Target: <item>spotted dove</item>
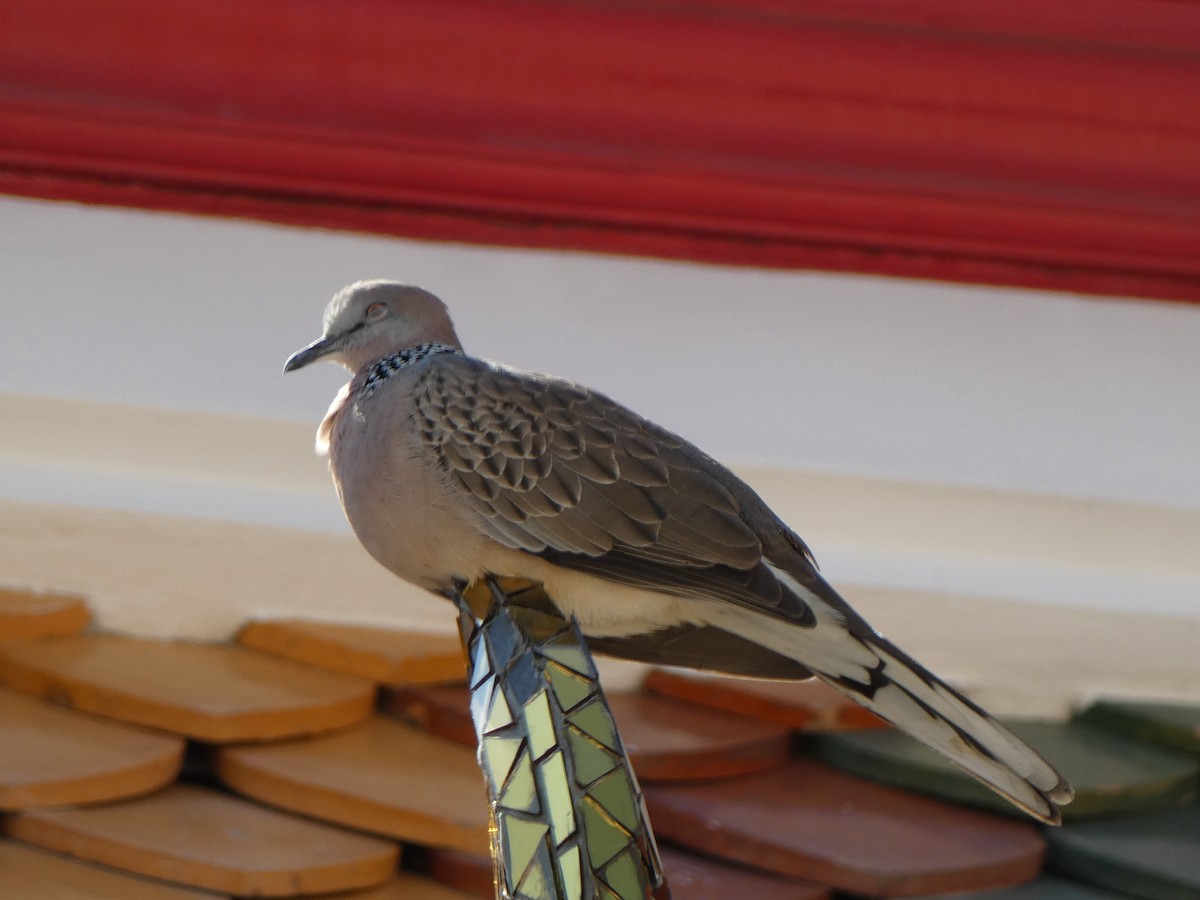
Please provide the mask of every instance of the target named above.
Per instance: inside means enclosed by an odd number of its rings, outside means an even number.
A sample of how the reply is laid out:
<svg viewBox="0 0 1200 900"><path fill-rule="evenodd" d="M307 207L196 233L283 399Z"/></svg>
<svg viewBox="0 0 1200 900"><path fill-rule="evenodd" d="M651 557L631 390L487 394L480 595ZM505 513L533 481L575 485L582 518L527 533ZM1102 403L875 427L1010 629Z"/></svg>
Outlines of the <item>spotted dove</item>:
<svg viewBox="0 0 1200 900"><path fill-rule="evenodd" d="M369 553L393 574L443 596L488 573L541 582L563 616L575 618L593 650L647 662L779 679L820 678L937 751L1032 815L1056 824L1073 790L1052 766L988 715L875 631L820 575L808 547L751 488L702 450L596 391L572 382L469 356L463 350L444 303L423 289L387 281L360 281L335 294L325 311L323 337L288 358L286 372L323 358L340 363L352 373L318 428L317 450L327 455L348 521Z"/></svg>

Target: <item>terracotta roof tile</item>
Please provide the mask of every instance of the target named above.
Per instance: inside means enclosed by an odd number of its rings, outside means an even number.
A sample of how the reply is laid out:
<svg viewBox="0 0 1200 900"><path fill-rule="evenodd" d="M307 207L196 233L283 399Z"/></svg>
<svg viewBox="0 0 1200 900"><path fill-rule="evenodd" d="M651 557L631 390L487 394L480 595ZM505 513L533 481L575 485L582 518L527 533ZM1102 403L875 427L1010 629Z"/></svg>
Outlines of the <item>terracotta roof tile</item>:
<svg viewBox="0 0 1200 900"><path fill-rule="evenodd" d="M1019 886L990 891L932 895L926 895L911 900L1130 900L1130 896L1123 893L1119 895L1053 876L1042 876L1035 880Z"/></svg>
<svg viewBox="0 0 1200 900"><path fill-rule="evenodd" d="M742 716L732 715L641 693L625 692L610 694L609 699L613 714L639 778L644 781L676 781L727 777L762 771L779 765L788 758L789 736L783 727Z"/></svg>
<svg viewBox="0 0 1200 900"><path fill-rule="evenodd" d="M90 613L83 598L75 595L51 593L44 593L0 588L0 642L30 639L57 635L72 634L82 631L90 621Z"/></svg>
<svg viewBox="0 0 1200 900"><path fill-rule="evenodd" d="M0 870L3 874L3 885L6 896L14 898L69 900L211 900L223 895L185 888L105 868L9 840L0 840Z"/></svg>
<svg viewBox="0 0 1200 900"><path fill-rule="evenodd" d="M377 887L359 891L327 895L322 900L466 900L470 895L453 889L428 878L405 872L386 883Z"/></svg>
<svg viewBox="0 0 1200 900"><path fill-rule="evenodd" d="M645 686L648 691L703 706L777 723L791 729L805 731L849 730L887 727L887 723L834 689L816 680L802 682L760 681L661 669L655 669L648 675Z"/></svg>
<svg viewBox="0 0 1200 900"><path fill-rule="evenodd" d="M0 624L21 620L21 639L0 645L0 676L30 695L220 744L195 744L185 777L216 786L216 774L250 798L343 826L337 827L180 782L147 796L89 807L39 808L43 804L103 800L170 782L178 765L180 740L48 705L41 700L0 690L0 801L26 810L9 815L4 826L13 834L117 867L226 892L289 895L342 889L344 900L452 900L466 895L410 872L395 873L396 843L347 831L347 827L424 845L411 855L434 875L478 896L491 896L483 781L475 761L465 688L428 685L463 675L458 639L312 622L253 623L242 632L246 642L294 658L284 660L250 649L78 634L30 640L29 629L82 628L88 612L76 599L0 594ZM845 729L879 724L820 685L703 678L657 671L649 681L660 694L616 693L609 700L644 783L659 838L784 874L773 876L663 848L676 900L753 896L758 900L798 900L829 896L816 881L879 895L1013 884L1038 873L1043 842L1035 826L950 806L865 781L788 754L788 728ZM0 840L5 889L25 877L57 888L69 900L118 896L135 900L207 896ZM1140 826L1121 830L1128 817L1101 820L1117 837L1088 835L1080 851L1072 825L1052 834L1067 866L1082 851L1091 872L1106 872L1131 854L1156 870L1146 884L1173 877L1176 856L1137 853ZM1038 882L985 895L1000 900L1079 899L1105 896L1070 883L1060 897ZM425 724L433 734L370 712L375 681L407 688L385 691L385 705ZM1084 799L1106 776L1100 764L1067 761ZM1140 760L1150 748L1126 739L1111 764ZM1170 826L1186 851L1196 843L1187 822ZM881 730L847 736L845 740L892 741L896 735ZM889 764L872 759L869 771L889 777ZM33 619L10 611L32 602Z"/></svg>
<svg viewBox="0 0 1200 900"><path fill-rule="evenodd" d="M184 744L182 740L53 706L4 688L0 690L0 782L0 809L16 809L35 806L99 802L138 795L165 786L177 777L182 763Z"/></svg>
<svg viewBox="0 0 1200 900"><path fill-rule="evenodd" d="M466 746L476 746L476 736L474 726L469 713L469 694L466 688L460 685L450 686L425 686L382 691L381 705L384 710L398 717L415 723L433 734Z"/></svg>
<svg viewBox="0 0 1200 900"><path fill-rule="evenodd" d="M1076 720L1115 730L1141 740L1193 754L1200 755L1200 705L1177 703L1159 703L1142 701L1098 700L1077 715Z"/></svg>
<svg viewBox="0 0 1200 900"><path fill-rule="evenodd" d="M664 847L660 849L663 866L674 900L797 900L829 900L832 891L828 887L774 875L700 856L677 849ZM491 861L488 857L447 850L438 850L428 854L428 864L434 877L472 896L489 900L493 897Z"/></svg>
<svg viewBox="0 0 1200 900"><path fill-rule="evenodd" d="M237 639L243 646L270 653L330 670L363 677L385 685L395 686L460 682L465 679L465 667L459 638L455 635L414 632L387 628L295 619L251 621L241 631Z"/></svg>
<svg viewBox="0 0 1200 900"><path fill-rule="evenodd" d="M153 641L112 635L91 634L0 644L0 680L18 690L83 710L212 742L259 740L332 730L361 722L372 712L375 685L363 679L333 673L237 647Z"/></svg>
<svg viewBox="0 0 1200 900"><path fill-rule="evenodd" d="M756 900L828 900L832 891L825 886L779 877L732 865L671 848L663 848L662 853L663 866L674 896L685 900L729 900L733 898L752 898Z"/></svg>
<svg viewBox="0 0 1200 900"><path fill-rule="evenodd" d="M993 888L1027 881L1039 873L1045 844L1035 826L957 807L866 781L799 757L770 772L708 784L649 785L645 794L656 832L661 839L738 862L872 896L893 896Z"/></svg>
<svg viewBox="0 0 1200 900"><path fill-rule="evenodd" d="M1171 900L1200 897L1200 801L1193 801L1182 808L1068 824L1047 834L1052 862L1062 872L1103 888L1153 900Z"/></svg>
<svg viewBox="0 0 1200 900"><path fill-rule="evenodd" d="M144 875L231 894L287 897L373 886L387 880L395 870L399 849L396 844L280 813L234 797L178 783L149 796L105 805L27 810L8 817L5 832L28 843Z"/></svg>
<svg viewBox="0 0 1200 900"><path fill-rule="evenodd" d="M456 847L486 854L488 850L486 792L473 750L386 717L375 717L358 728L322 737L262 745L222 747L217 754L217 774L226 784L251 797L314 817L426 845Z"/></svg>

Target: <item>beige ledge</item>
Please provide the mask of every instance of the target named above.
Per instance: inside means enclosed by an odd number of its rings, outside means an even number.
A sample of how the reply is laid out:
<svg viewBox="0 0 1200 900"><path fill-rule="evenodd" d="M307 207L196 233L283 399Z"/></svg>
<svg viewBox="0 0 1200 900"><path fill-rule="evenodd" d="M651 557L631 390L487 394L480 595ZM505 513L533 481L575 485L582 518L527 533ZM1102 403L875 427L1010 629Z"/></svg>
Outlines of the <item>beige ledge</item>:
<svg viewBox="0 0 1200 900"><path fill-rule="evenodd" d="M366 556L342 520L323 462L313 457L311 426L0 394L0 586L73 591L88 595L101 629L154 637L228 639L247 618L270 615L329 618L449 632L454 628L449 606L397 581ZM829 579L897 643L1000 710L1052 712L1095 692L1200 699L1200 552L1200 511L822 474L742 468L738 469L812 545Z"/></svg>

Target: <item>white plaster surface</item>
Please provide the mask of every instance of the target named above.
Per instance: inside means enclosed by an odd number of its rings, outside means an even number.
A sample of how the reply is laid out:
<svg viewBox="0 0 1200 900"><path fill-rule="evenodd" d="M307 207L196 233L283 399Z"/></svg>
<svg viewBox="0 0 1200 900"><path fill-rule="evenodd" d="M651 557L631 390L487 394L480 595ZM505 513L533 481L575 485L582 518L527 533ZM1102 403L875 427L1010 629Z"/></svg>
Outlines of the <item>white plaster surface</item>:
<svg viewBox="0 0 1200 900"><path fill-rule="evenodd" d="M1200 306L1102 299L905 280L694 265L573 253L521 251L392 239L249 222L0 198L0 391L315 423L342 376L330 366L282 377L282 360L317 335L323 303L338 287L359 277L394 276L427 286L448 300L470 351L593 384L731 462L1200 508Z"/></svg>

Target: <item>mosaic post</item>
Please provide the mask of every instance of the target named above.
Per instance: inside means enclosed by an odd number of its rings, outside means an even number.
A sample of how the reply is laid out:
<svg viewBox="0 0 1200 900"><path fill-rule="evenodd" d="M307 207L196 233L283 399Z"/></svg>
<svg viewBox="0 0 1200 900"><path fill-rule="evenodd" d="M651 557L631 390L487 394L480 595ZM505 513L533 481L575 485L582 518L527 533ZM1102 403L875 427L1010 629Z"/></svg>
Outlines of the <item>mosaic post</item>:
<svg viewBox="0 0 1200 900"><path fill-rule="evenodd" d="M492 853L497 897L512 900L664 900L669 896L642 795L599 683L596 667L575 623L562 618L540 585L511 579L488 578L463 588L453 598L458 606L471 695L471 712L479 742L478 759L489 791Z"/></svg>

